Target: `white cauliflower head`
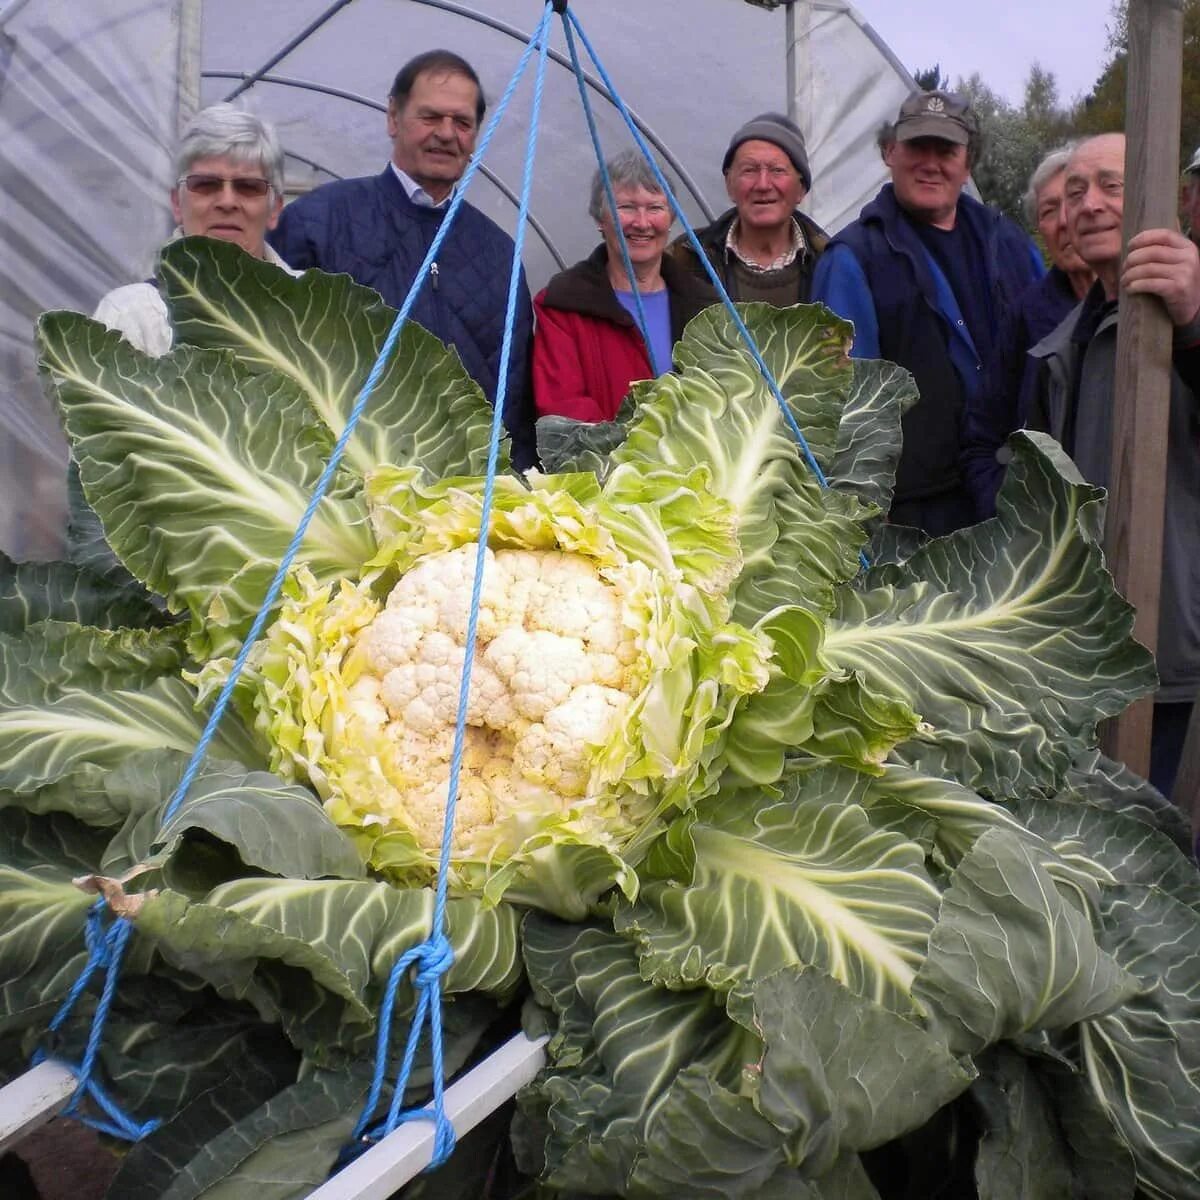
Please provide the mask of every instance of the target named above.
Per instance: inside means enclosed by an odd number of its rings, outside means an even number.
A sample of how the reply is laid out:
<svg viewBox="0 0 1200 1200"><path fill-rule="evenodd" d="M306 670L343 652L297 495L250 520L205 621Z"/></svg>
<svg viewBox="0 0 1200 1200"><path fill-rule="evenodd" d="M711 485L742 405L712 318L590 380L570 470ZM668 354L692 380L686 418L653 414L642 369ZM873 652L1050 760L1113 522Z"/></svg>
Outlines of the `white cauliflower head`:
<svg viewBox="0 0 1200 1200"><path fill-rule="evenodd" d="M550 551L486 550L453 843L456 850L483 852L496 838L491 826L549 806L565 813L590 791L595 751L607 742L646 680L635 614L629 611L620 568L602 568L581 555ZM391 789L384 815L409 828L427 851L440 847L457 717L477 548L470 544L423 558L391 591L383 611L357 635L363 673L350 689L358 720L381 738L380 768Z"/></svg>

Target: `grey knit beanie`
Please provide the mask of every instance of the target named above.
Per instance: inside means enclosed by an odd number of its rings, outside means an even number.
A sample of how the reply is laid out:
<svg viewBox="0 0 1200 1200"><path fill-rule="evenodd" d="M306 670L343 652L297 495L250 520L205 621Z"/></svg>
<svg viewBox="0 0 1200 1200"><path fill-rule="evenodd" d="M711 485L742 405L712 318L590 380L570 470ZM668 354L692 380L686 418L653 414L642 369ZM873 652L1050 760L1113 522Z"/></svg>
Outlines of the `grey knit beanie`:
<svg viewBox="0 0 1200 1200"><path fill-rule="evenodd" d="M740 145L749 140L761 140L776 145L785 152L802 178L806 192L811 190L812 180L803 134L797 125L785 115L768 111L753 118L736 131L730 142L722 163L722 171L727 172L734 155Z"/></svg>

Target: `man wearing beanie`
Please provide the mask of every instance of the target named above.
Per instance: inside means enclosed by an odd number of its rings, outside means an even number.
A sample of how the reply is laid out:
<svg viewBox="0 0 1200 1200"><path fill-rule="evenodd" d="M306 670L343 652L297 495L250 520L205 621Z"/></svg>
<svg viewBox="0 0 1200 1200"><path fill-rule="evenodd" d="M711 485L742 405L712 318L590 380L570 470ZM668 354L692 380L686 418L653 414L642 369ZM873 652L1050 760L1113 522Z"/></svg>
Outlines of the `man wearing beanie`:
<svg viewBox="0 0 1200 1200"><path fill-rule="evenodd" d="M728 195L735 205L696 234L707 257L734 301L764 301L781 306L809 300L815 263L829 238L819 226L796 208L811 188L811 176L803 135L795 123L779 113L763 113L742 126L732 137L722 164ZM686 234L675 240L670 251L675 260L706 280L709 276Z"/></svg>
<svg viewBox="0 0 1200 1200"><path fill-rule="evenodd" d="M960 466L959 422L966 403L978 397L995 333L1028 284L1043 275L1042 261L1029 237L1005 217L962 193L981 148L978 124L965 98L942 91L915 91L902 103L897 120L880 134L880 148L892 178L853 222L832 239L816 270L812 296L855 324L852 357L888 359L912 371L921 398L903 417L903 443L890 519L939 537L974 521L977 515Z"/></svg>

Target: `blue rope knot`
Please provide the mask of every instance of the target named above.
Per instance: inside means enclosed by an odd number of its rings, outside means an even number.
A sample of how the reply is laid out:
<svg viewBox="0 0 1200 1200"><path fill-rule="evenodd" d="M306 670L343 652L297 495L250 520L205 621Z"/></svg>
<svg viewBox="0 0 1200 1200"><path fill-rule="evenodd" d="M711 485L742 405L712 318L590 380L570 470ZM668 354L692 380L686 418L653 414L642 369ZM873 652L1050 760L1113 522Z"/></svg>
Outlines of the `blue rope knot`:
<svg viewBox="0 0 1200 1200"><path fill-rule="evenodd" d="M425 942L416 948L416 959L420 965L414 977L417 988L428 989L439 984L440 980L453 966L455 957L452 945L442 932L438 931Z"/></svg>

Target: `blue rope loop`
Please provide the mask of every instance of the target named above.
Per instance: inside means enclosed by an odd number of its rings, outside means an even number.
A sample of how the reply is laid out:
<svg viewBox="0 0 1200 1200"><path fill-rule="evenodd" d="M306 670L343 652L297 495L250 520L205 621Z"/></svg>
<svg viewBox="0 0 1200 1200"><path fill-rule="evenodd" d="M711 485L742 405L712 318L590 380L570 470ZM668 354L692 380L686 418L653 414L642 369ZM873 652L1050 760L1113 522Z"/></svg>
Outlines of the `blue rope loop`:
<svg viewBox="0 0 1200 1200"><path fill-rule="evenodd" d="M131 925L124 917L116 917L106 929L103 921L109 911L103 896L98 898L89 908L84 927L85 945L88 951L87 961L55 1015L48 1024L48 1032L55 1033L61 1028L98 971L103 972L105 979L93 1018L82 1063L78 1066L66 1062L62 1064L76 1076L76 1087L63 1110L63 1115L74 1116L82 1123L109 1135L135 1142L140 1140L159 1127L161 1122L155 1119L140 1124L125 1114L93 1077L104 1029L113 1001L121 963L132 929ZM108 1115L107 1121L91 1116L79 1108L86 1098ZM36 1066L50 1057L40 1046L31 1058Z"/></svg>
<svg viewBox="0 0 1200 1200"><path fill-rule="evenodd" d="M784 419L795 439L807 464L822 488L830 488L829 482L783 395L775 378L711 262L663 172L654 158L651 149L633 119L575 13L564 4L562 23L581 91L583 87L582 71L574 49L572 29L577 33L614 105L618 110L635 142L644 156L698 258L773 395ZM589 101L584 93L585 111L589 113L589 128L594 130ZM863 569L870 566L865 553L860 550L859 559ZM593 143L604 167L597 138L593 135Z"/></svg>

